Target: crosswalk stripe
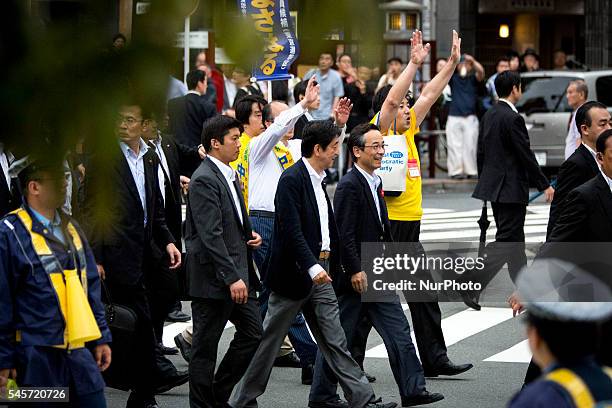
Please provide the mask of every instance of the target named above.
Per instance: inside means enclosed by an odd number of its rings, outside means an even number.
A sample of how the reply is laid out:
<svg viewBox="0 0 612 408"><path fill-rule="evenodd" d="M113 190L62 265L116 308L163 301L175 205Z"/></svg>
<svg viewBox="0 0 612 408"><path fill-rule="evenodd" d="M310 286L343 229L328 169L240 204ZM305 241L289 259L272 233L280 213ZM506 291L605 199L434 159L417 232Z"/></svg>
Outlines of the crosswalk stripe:
<svg viewBox="0 0 612 408"><path fill-rule="evenodd" d="M512 318L512 313L510 309L506 308L483 307L480 311L476 311L468 309L450 316L442 320L442 328L447 347L467 338L486 330ZM366 351L365 356L371 358L388 358L386 347L383 343ZM417 345L414 335L414 330L411 333L413 344Z"/></svg>
<svg viewBox="0 0 612 408"><path fill-rule="evenodd" d="M421 226L425 225L452 224L464 222L469 222L476 223L479 217L461 217L459 218L453 218L443 219L445 218L437 219L433 219L423 218L421 222ZM526 217L526 221L533 220L548 220L548 214L528 214ZM489 220L493 225L494 223L493 217L491 217L490 215Z"/></svg>
<svg viewBox="0 0 612 408"><path fill-rule="evenodd" d="M422 224L420 229L422 233L424 231L443 230L461 229L477 227L476 220L471 220L469 221L446 223ZM548 223L548 219L528 219L525 221L525 225L542 225L546 227ZM546 230L546 228L543 229Z"/></svg>
<svg viewBox="0 0 612 408"><path fill-rule="evenodd" d="M422 232L420 235L420 241L423 242L433 240L439 240L446 241L455 240L459 238L478 238L481 232L479 228L473 229L466 229L455 231L454 230L438 232ZM546 225L525 225L524 230L525 234L541 234L546 232ZM487 236L495 237L496 228L492 226L487 230Z"/></svg>
<svg viewBox="0 0 612 408"><path fill-rule="evenodd" d="M532 355L528 344L528 340L523 340L517 344L482 361L489 362L494 362L517 363L528 363L531 361Z"/></svg>

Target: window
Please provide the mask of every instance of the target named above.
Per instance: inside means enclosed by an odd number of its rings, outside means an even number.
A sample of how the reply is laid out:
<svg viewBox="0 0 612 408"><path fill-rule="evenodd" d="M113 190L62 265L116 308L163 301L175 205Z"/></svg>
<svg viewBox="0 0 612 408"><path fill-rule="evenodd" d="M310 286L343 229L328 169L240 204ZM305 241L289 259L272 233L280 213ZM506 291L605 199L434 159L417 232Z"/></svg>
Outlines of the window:
<svg viewBox="0 0 612 408"><path fill-rule="evenodd" d="M566 91L569 82L579 78L569 77L528 77L523 79L523 96L516 106L519 111L527 114L553 112L571 112L572 108L567 104Z"/></svg>
<svg viewBox="0 0 612 408"><path fill-rule="evenodd" d="M416 30L417 26L417 16L418 15L410 13L406 14L406 30L409 31Z"/></svg>
<svg viewBox="0 0 612 408"><path fill-rule="evenodd" d="M399 31L402 29L401 24L401 13L390 13L389 16L389 30L392 31Z"/></svg>
<svg viewBox="0 0 612 408"><path fill-rule="evenodd" d="M604 76L596 79L596 86L597 100L602 103L609 107L612 107L612 76Z"/></svg>

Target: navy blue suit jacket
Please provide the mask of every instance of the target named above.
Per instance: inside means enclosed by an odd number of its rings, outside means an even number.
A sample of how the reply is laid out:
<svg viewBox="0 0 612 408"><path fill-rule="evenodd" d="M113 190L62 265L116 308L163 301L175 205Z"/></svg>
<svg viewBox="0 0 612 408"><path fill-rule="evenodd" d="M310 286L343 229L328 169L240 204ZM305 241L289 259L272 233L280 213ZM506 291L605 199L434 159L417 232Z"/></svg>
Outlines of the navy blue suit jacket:
<svg viewBox="0 0 612 408"><path fill-rule="evenodd" d="M266 286L276 293L289 298L298 300L307 297L311 290L313 282L307 270L317 263L322 243L320 220L314 191L307 168L302 159L281 174L275 197L275 220L274 229L267 261ZM331 254L329 275L335 280L341 269L340 262L340 250L337 227L330 201L326 193L326 198L328 206Z"/></svg>
<svg viewBox="0 0 612 408"><path fill-rule="evenodd" d="M361 244L369 242L391 242L390 225L386 205L382 195L382 184L377 188L377 198L380 204L381 216L379 220L378 212L367 179L354 167L338 184L334 198L334 207L337 211L337 221L342 249L342 262L347 273L333 283L338 295L349 293L353 290L350 282L351 276L363 270L361 263Z"/></svg>

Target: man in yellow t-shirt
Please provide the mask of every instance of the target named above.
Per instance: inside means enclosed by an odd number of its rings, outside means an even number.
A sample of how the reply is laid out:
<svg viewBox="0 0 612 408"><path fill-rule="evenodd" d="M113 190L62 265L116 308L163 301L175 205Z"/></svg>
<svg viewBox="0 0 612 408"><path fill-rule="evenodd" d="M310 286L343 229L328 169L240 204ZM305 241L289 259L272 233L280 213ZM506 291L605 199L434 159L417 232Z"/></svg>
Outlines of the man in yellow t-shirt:
<svg viewBox="0 0 612 408"><path fill-rule="evenodd" d="M423 213L420 168L420 162L414 138L415 134L419 132L419 126L448 83L458 63L460 55L460 39L454 30L451 53L445 65L435 77L426 85L421 94L411 108L409 101L411 97L409 89L417 69L429 53L429 44L423 46L421 33L417 30L413 35L410 62L393 86L388 85L380 89L374 97L372 105L374 112L378 112L371 122L378 124L384 135L405 135L409 152L409 170L406 176L406 190L397 196L385 195L390 222L391 234L395 242L419 242L420 222ZM441 312L437 301L427 302L411 302L407 299L411 314L421 362L426 376L435 377L439 375L454 375L462 373L472 368L472 364L455 365L449 360L441 326ZM365 342L371 325L365 325L358 332L359 339L352 340L355 346L351 352L357 360L363 354L359 348L365 348Z"/></svg>
<svg viewBox="0 0 612 408"><path fill-rule="evenodd" d="M385 199L388 209L390 220L395 221L420 222L423 213L422 204L422 182L420 176L411 177L409 173L406 178L406 187L404 192L397 196L386 195ZM420 169L420 161L417 147L415 141L415 136L420 130L416 124L417 122L415 110L409 107L409 122L408 129L402 132L401 129L393 126L383 131L383 135L405 134L408 151L408 160L418 169ZM377 113L371 122L378 125L380 113ZM400 111L405 110L404 105L408 104L407 98L400 104Z"/></svg>

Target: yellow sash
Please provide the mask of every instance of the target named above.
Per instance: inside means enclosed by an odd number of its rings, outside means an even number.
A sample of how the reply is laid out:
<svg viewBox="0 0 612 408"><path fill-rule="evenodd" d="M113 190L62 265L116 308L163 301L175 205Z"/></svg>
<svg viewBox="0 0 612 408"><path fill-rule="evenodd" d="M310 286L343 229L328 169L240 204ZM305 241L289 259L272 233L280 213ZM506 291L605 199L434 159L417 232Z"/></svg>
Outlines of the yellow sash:
<svg viewBox="0 0 612 408"><path fill-rule="evenodd" d="M249 143L251 138L247 133L242 133L240 140L241 145L238 158L233 162L230 163L230 166L236 170L241 186L245 205L248 212L248 188L249 166Z"/></svg>
<svg viewBox="0 0 612 408"><path fill-rule="evenodd" d="M582 379L571 370L564 368L560 368L548 373L545 377L546 380L552 381L558 384L568 392L572 398L577 408L590 408L595 406L595 402L588 388ZM603 369L612 380L612 369L608 367L603 367Z"/></svg>
<svg viewBox="0 0 612 408"><path fill-rule="evenodd" d="M281 142L279 142L274 146L273 151L279 162L283 171L290 167L294 164L294 160L288 147Z"/></svg>
<svg viewBox="0 0 612 408"><path fill-rule="evenodd" d="M76 269L64 270L46 242L46 238L32 230L32 220L29 214L24 208L12 212L18 216L30 235L33 247L48 275L56 294L59 306L65 322L64 340L63 344L53 346L60 348L78 349L84 347L86 342L101 338L101 334L87 298L87 281L86 260L83 245L79 235L72 223L67 223L67 229L78 253L81 265L80 280Z"/></svg>
<svg viewBox="0 0 612 408"><path fill-rule="evenodd" d="M250 145L251 137L244 133L240 137L241 146L239 155L236 161L229 163L236 171L238 175L242 189L245 205L248 210L249 161ZM279 162L283 171L295 164L290 151L281 141L274 146L273 151Z"/></svg>

